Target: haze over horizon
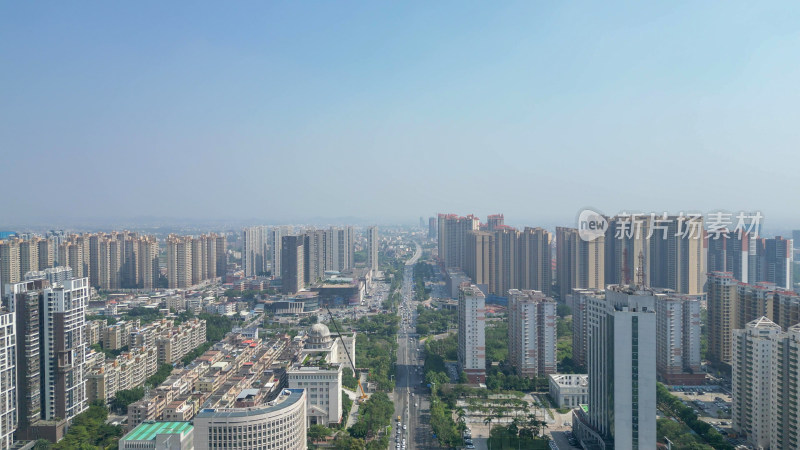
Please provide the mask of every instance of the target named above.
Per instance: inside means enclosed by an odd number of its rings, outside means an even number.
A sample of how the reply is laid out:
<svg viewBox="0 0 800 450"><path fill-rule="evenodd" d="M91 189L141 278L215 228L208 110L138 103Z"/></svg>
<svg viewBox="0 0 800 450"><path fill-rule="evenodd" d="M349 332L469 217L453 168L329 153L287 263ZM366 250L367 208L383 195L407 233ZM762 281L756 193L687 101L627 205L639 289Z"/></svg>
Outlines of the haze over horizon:
<svg viewBox="0 0 800 450"><path fill-rule="evenodd" d="M1 228L8 226L130 221L144 218L173 221L298 223L346 218L379 223L411 223L439 212L474 214L504 213L510 225L571 225L580 209L590 207L609 214L625 211L761 211L767 228L799 228L800 214L785 200L797 185L800 89L800 10L792 3L714 3L624 4L510 2L505 4L237 3L106 3L102 2L33 4L10 2L0 5L0 57L6 63L0 72Z"/></svg>

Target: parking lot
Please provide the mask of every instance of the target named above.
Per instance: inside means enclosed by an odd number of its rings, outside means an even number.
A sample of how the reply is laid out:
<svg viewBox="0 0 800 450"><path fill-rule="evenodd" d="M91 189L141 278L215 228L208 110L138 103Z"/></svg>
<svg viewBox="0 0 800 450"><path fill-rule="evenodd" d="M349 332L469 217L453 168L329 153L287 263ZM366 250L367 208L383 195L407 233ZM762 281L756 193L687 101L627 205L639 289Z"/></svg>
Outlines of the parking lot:
<svg viewBox="0 0 800 450"><path fill-rule="evenodd" d="M684 401L685 404L693 409L700 419L710 424L726 437L731 431L731 415L732 399L729 393L717 386L692 386L690 387L670 387L670 392L677 397Z"/></svg>

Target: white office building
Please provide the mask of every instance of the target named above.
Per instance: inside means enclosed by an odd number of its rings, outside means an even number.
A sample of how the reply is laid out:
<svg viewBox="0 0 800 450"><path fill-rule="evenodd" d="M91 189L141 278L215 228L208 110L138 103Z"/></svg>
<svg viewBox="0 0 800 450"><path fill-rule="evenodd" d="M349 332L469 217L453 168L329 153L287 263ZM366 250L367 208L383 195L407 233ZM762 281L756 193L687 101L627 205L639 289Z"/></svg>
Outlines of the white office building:
<svg viewBox="0 0 800 450"><path fill-rule="evenodd" d="M588 412L582 408L573 411L573 428L577 438L581 440L585 448L642 450L656 448L656 319L654 295L652 291L628 286L610 285L606 292L605 299L588 297L586 310L588 319L587 360L589 383Z"/></svg>
<svg viewBox="0 0 800 450"><path fill-rule="evenodd" d="M301 389L306 391L305 395L307 422L309 426L316 424L328 426L330 424L338 424L342 417L342 378L344 365L340 363L315 366L298 366L287 371L288 385L290 389Z"/></svg>
<svg viewBox="0 0 800 450"><path fill-rule="evenodd" d="M584 374L548 374L549 390L549 395L559 408L575 408L588 403L588 375Z"/></svg>

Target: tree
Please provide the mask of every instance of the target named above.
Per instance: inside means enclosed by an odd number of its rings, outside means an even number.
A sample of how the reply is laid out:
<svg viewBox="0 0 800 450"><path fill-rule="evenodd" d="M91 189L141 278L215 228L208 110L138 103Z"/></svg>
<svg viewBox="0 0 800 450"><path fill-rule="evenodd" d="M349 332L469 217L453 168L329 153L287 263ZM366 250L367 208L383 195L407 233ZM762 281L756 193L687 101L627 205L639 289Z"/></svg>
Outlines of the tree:
<svg viewBox="0 0 800 450"><path fill-rule="evenodd" d="M333 448L336 450L365 450L365 443L363 439L358 439L353 437L346 434L339 434L336 439L333 443Z"/></svg>
<svg viewBox="0 0 800 450"><path fill-rule="evenodd" d="M307 433L308 439L314 442L323 440L332 434L332 430L324 425L315 424L310 426Z"/></svg>

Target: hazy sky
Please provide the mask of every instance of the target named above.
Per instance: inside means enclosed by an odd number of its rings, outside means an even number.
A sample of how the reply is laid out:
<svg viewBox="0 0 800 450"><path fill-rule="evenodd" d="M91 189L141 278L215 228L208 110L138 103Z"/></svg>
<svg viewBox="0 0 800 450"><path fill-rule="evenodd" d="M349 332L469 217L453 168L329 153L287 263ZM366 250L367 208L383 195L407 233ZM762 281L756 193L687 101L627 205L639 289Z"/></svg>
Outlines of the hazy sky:
<svg viewBox="0 0 800 450"><path fill-rule="evenodd" d="M601 211L760 210L771 224L800 224L800 212L794 199L800 177L800 15L798 3L730 2L413 2L9 2L0 3L0 225L143 216L232 220L255 218L278 223L317 217L410 221L439 212L478 213L503 212L515 224L573 223L579 209L589 205Z"/></svg>

